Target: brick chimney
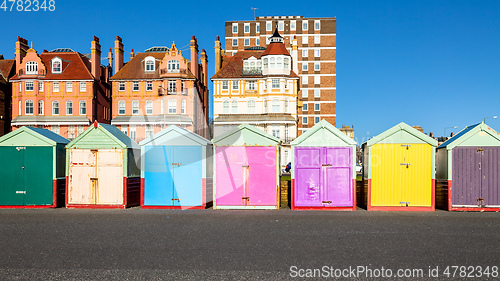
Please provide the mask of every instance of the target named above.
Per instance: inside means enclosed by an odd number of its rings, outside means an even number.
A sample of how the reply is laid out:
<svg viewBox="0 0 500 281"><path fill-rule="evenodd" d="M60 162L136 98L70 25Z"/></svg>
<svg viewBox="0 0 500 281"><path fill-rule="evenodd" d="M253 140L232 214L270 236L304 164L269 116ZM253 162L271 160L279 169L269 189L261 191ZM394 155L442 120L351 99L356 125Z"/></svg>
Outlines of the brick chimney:
<svg viewBox="0 0 500 281"><path fill-rule="evenodd" d="M16 63L16 70L18 71L20 70L20 66L22 62L22 61L26 54L28 49L29 49L28 42L27 40L23 38L18 36L17 38L15 55Z"/></svg>
<svg viewBox="0 0 500 281"><path fill-rule="evenodd" d="M295 34L292 41L292 69L295 73L299 73L298 70L298 47L297 38Z"/></svg>
<svg viewBox="0 0 500 281"><path fill-rule="evenodd" d="M99 43L99 38L95 36L93 36L93 40L91 43L91 72L95 79L100 80L101 72L100 74L101 69L100 65L102 64L100 63L101 57L101 47Z"/></svg>
<svg viewBox="0 0 500 281"><path fill-rule="evenodd" d="M206 87L208 87L208 57L206 53L205 49L202 49L201 56L201 61L203 73L203 82Z"/></svg>
<svg viewBox="0 0 500 281"><path fill-rule="evenodd" d="M222 59L221 46L220 37L217 35L215 43L215 48L214 46L215 52L215 56L214 60L215 68L215 73L217 73L220 69L222 65Z"/></svg>
<svg viewBox="0 0 500 281"><path fill-rule="evenodd" d="M113 66L113 59L112 48L110 47L108 55L108 66L111 67Z"/></svg>
<svg viewBox="0 0 500 281"><path fill-rule="evenodd" d="M194 75L197 79L200 79L199 73L199 69L198 64L199 66L198 59L198 46L197 41L194 35L193 34L192 39L190 42L191 46L190 45L191 55L190 69Z"/></svg>
<svg viewBox="0 0 500 281"><path fill-rule="evenodd" d="M114 50L115 54L114 73L116 74L123 66L124 58L124 54L123 47L122 38L118 36L116 36L115 44L115 48Z"/></svg>
<svg viewBox="0 0 500 281"><path fill-rule="evenodd" d="M131 61L134 57L135 56L134 49L132 49L130 53L130 59Z"/></svg>

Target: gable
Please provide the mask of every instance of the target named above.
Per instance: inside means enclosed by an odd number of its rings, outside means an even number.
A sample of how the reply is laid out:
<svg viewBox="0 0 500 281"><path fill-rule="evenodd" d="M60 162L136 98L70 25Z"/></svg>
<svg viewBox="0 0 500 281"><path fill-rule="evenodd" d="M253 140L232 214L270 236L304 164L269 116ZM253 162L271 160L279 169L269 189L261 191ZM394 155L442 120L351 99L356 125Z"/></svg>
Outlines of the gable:
<svg viewBox="0 0 500 281"><path fill-rule="evenodd" d="M126 146L112 137L100 126L96 130L92 125L82 134L66 146L69 150L70 148L87 149L97 149L104 148L102 149L122 148L126 148Z"/></svg>
<svg viewBox="0 0 500 281"><path fill-rule="evenodd" d="M252 126L244 124L237 127L229 132L224 134L213 140L213 143L218 146L273 146L277 145L279 141L272 136Z"/></svg>
<svg viewBox="0 0 500 281"><path fill-rule="evenodd" d="M187 146L205 146L211 142L199 136L194 133L180 128L174 125L172 125L156 134L151 138L146 139L140 142L140 145L164 145Z"/></svg>
<svg viewBox="0 0 500 281"><path fill-rule="evenodd" d="M55 146L57 143L43 136L36 133L36 132L32 131L26 127L22 127L5 135L0 138L0 146Z"/></svg>
<svg viewBox="0 0 500 281"><path fill-rule="evenodd" d="M438 142L434 139L421 132L402 122L395 126L367 141L367 145L371 146L377 143L392 144L404 143L423 144L429 144L435 147L437 146Z"/></svg>

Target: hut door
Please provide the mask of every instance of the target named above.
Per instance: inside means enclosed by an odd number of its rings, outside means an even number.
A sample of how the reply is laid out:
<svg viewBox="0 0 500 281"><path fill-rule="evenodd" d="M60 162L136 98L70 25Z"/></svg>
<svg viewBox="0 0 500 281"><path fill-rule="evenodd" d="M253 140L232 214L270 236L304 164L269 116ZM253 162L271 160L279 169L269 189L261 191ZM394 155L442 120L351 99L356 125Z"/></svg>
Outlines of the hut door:
<svg viewBox="0 0 500 281"><path fill-rule="evenodd" d="M173 202L173 187L174 183L173 178L173 159L172 148L165 146L145 146L145 163L144 178L145 176L144 201L144 205L161 206L172 206Z"/></svg>
<svg viewBox="0 0 500 281"><path fill-rule="evenodd" d="M24 152L27 147L1 147L0 149L2 157L0 157L0 162L2 166L0 170L0 177L2 181L2 186L0 189L0 205L8 205L12 206L24 204L24 195L26 191L24 187Z"/></svg>
<svg viewBox="0 0 500 281"><path fill-rule="evenodd" d="M483 147L481 152L481 164L481 196L478 201L482 206L493 206L497 207L500 206L500 181L499 177L500 173L500 147Z"/></svg>
<svg viewBox="0 0 500 281"><path fill-rule="evenodd" d="M244 190L243 199L247 197L246 204L253 206L273 206L277 205L277 184L276 158L277 156L276 147L246 147L246 153L248 161L248 167L243 167L244 175Z"/></svg>
<svg viewBox="0 0 500 281"><path fill-rule="evenodd" d="M243 168L248 165L245 147L216 147L216 185L215 196L216 200L215 204L223 206L244 206L245 204L243 197L247 197L244 194L244 185Z"/></svg>
<svg viewBox="0 0 500 281"><path fill-rule="evenodd" d="M351 148L323 148L325 159L322 165L323 178L324 180L322 186L322 206L352 206L353 203L352 198L352 159Z"/></svg>
<svg viewBox="0 0 500 281"><path fill-rule="evenodd" d="M68 189L69 193L68 198L68 203L77 204L95 204L95 182L97 178L96 164L97 160L97 151L93 150L71 149L69 153L69 184Z"/></svg>
<svg viewBox="0 0 500 281"><path fill-rule="evenodd" d="M124 194L123 185L123 152L119 149L100 149L97 153L97 184L95 190L96 204L123 204L123 198Z"/></svg>
<svg viewBox="0 0 500 281"><path fill-rule="evenodd" d="M322 174L324 168L322 167L321 148L307 148L296 148L294 164L296 173L295 177L296 179L296 183L295 205L300 206L322 206L322 199L320 195L320 191Z"/></svg>
<svg viewBox="0 0 500 281"><path fill-rule="evenodd" d="M25 188L24 201L24 205L51 205L53 202L53 147L26 147L24 154L24 182Z"/></svg>
<svg viewBox="0 0 500 281"><path fill-rule="evenodd" d="M202 206L202 146L173 146L173 161L172 165L173 175L173 185L172 206Z"/></svg>
<svg viewBox="0 0 500 281"><path fill-rule="evenodd" d="M400 186L401 190L401 206L432 206L432 167L432 147L427 144L402 144L401 146L403 159L400 164L401 178L401 182Z"/></svg>

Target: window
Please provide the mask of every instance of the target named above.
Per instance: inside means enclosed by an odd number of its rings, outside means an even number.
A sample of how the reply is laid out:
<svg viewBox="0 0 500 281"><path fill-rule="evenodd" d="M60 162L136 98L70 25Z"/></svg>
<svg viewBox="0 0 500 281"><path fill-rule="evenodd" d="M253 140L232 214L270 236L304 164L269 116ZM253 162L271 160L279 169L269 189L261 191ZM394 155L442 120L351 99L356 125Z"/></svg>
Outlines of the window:
<svg viewBox="0 0 500 281"><path fill-rule="evenodd" d="M320 44L320 36L314 36L314 44Z"/></svg>
<svg viewBox="0 0 500 281"><path fill-rule="evenodd" d="M69 125L68 128L68 139L74 139L75 137L75 126L73 125Z"/></svg>
<svg viewBox="0 0 500 281"><path fill-rule="evenodd" d="M260 46L260 38L257 38L256 41L256 46Z"/></svg>
<svg viewBox="0 0 500 281"><path fill-rule="evenodd" d="M302 38L302 43L303 45L307 45L308 43L308 36L307 35L303 35Z"/></svg>
<svg viewBox="0 0 500 281"><path fill-rule="evenodd" d="M25 103L25 114L28 115L32 115L33 113L33 101L31 100L26 100Z"/></svg>
<svg viewBox="0 0 500 281"><path fill-rule="evenodd" d="M319 75L315 75L314 78L314 84L320 84L320 76Z"/></svg>
<svg viewBox="0 0 500 281"><path fill-rule="evenodd" d="M250 31L250 23L245 23L244 26L244 33L249 33Z"/></svg>
<svg viewBox="0 0 500 281"><path fill-rule="evenodd" d="M306 63L302 63L302 70L304 71L308 71L308 64Z"/></svg>
<svg viewBox="0 0 500 281"><path fill-rule="evenodd" d="M290 30L296 30L296 22L297 21L294 20L290 21Z"/></svg>
<svg viewBox="0 0 500 281"><path fill-rule="evenodd" d="M133 91L139 91L139 82L133 82Z"/></svg>
<svg viewBox="0 0 500 281"><path fill-rule="evenodd" d="M302 58L307 58L308 56L308 50L307 49L303 49L302 52Z"/></svg>
<svg viewBox="0 0 500 281"><path fill-rule="evenodd" d="M18 109L19 115L22 115L22 103L20 100L18 103Z"/></svg>
<svg viewBox="0 0 500 281"><path fill-rule="evenodd" d="M307 85L308 83L308 76L303 76L302 78L301 76L302 82L303 85Z"/></svg>
<svg viewBox="0 0 500 281"><path fill-rule="evenodd" d="M315 20L314 25L314 29L316 30L320 30L320 20Z"/></svg>
<svg viewBox="0 0 500 281"><path fill-rule="evenodd" d="M26 74L38 74L38 63L33 61L31 61L26 63Z"/></svg>
<svg viewBox="0 0 500 281"><path fill-rule="evenodd" d="M59 82L53 82L53 92L59 92Z"/></svg>
<svg viewBox="0 0 500 281"><path fill-rule="evenodd" d="M125 82L119 82L119 91L125 91Z"/></svg>
<svg viewBox="0 0 500 281"><path fill-rule="evenodd" d="M304 98L308 98L308 89L303 89L302 92L302 97Z"/></svg>
<svg viewBox="0 0 500 281"><path fill-rule="evenodd" d="M228 81L222 81L222 89L224 90L228 90L229 86L228 88Z"/></svg>
<svg viewBox="0 0 500 281"><path fill-rule="evenodd" d="M271 133L274 137L279 138L280 136L280 134L279 125L272 125L271 129Z"/></svg>
<svg viewBox="0 0 500 281"><path fill-rule="evenodd" d="M315 71L319 71L320 69L320 63L319 62L315 62L314 65L314 69Z"/></svg>
<svg viewBox="0 0 500 281"><path fill-rule="evenodd" d="M256 23L256 32L259 33L260 33L260 23Z"/></svg>
<svg viewBox="0 0 500 281"><path fill-rule="evenodd" d="M130 125L130 138L135 141L136 139L136 126L134 125Z"/></svg>
<svg viewBox="0 0 500 281"><path fill-rule="evenodd" d="M283 58L279 57L277 59L277 67L278 69L282 69L283 68L282 59Z"/></svg>
<svg viewBox="0 0 500 281"><path fill-rule="evenodd" d="M147 81L146 84L146 91L152 91L153 89L153 82L151 81Z"/></svg>
<svg viewBox="0 0 500 281"><path fill-rule="evenodd" d="M84 128L83 125L78 125L77 127L77 131L78 135L79 135L84 132Z"/></svg>
<svg viewBox="0 0 500 281"><path fill-rule="evenodd" d="M223 100L223 112L224 114L228 114L229 112L229 101L225 100L224 102Z"/></svg>
<svg viewBox="0 0 500 281"><path fill-rule="evenodd" d="M187 100L183 99L181 101L181 114L186 114L186 101Z"/></svg>
<svg viewBox="0 0 500 281"><path fill-rule="evenodd" d="M249 38L245 38L244 41L244 46L249 46L250 44L250 39Z"/></svg>
<svg viewBox="0 0 500 281"><path fill-rule="evenodd" d="M267 100L263 100L264 108L264 113L267 113Z"/></svg>
<svg viewBox="0 0 500 281"><path fill-rule="evenodd" d="M147 100L146 103L146 114L149 115L153 114L153 102L151 100Z"/></svg>
<svg viewBox="0 0 500 281"><path fill-rule="evenodd" d="M133 100L132 103L132 114L134 115L138 115L139 113L139 101L137 100Z"/></svg>
<svg viewBox="0 0 500 281"><path fill-rule="evenodd" d="M308 117L303 117L302 120L303 125L304 124L308 124Z"/></svg>
<svg viewBox="0 0 500 281"><path fill-rule="evenodd" d="M289 104L289 100L287 99L285 99L285 113L288 113Z"/></svg>
<svg viewBox="0 0 500 281"><path fill-rule="evenodd" d="M314 106L314 110L316 111L320 111L320 103L315 103Z"/></svg>
<svg viewBox="0 0 500 281"><path fill-rule="evenodd" d="M174 80L169 80L168 83L168 92L171 93L176 93L176 81Z"/></svg>
<svg viewBox="0 0 500 281"><path fill-rule="evenodd" d="M235 100L234 99L231 103L231 110L232 114L237 114L238 112L238 102Z"/></svg>
<svg viewBox="0 0 500 281"><path fill-rule="evenodd" d="M59 125L52 125L51 129L53 130L51 131L57 134L61 133L60 132L60 128Z"/></svg>
<svg viewBox="0 0 500 281"><path fill-rule="evenodd" d="M155 59L152 57L147 57L145 60L145 71L155 71Z"/></svg>
<svg viewBox="0 0 500 281"><path fill-rule="evenodd" d="M61 73L62 71L62 66L61 68L62 62L59 58L55 58L54 60L53 58L52 65L52 73Z"/></svg>
<svg viewBox="0 0 500 281"><path fill-rule="evenodd" d="M307 31L308 29L308 21L306 20L305 19L302 23L302 29L303 31Z"/></svg>
<svg viewBox="0 0 500 281"><path fill-rule="evenodd" d="M249 81L248 84L248 90L255 90L255 81Z"/></svg>
<svg viewBox="0 0 500 281"><path fill-rule="evenodd" d="M120 115L124 115L125 113L125 102L124 100L120 100L118 103L118 114Z"/></svg>
<svg viewBox="0 0 500 281"><path fill-rule="evenodd" d="M66 115L72 115L73 113L73 105L72 101L67 101L66 104Z"/></svg>
<svg viewBox="0 0 500 281"><path fill-rule="evenodd" d="M264 69L268 69L268 60L269 59L265 58L264 57L263 64Z"/></svg>
<svg viewBox="0 0 500 281"><path fill-rule="evenodd" d="M33 81L26 81L25 84L25 91L33 91Z"/></svg>
<svg viewBox="0 0 500 281"><path fill-rule="evenodd" d="M306 103L304 103L302 109L303 112L307 112L308 110L308 104Z"/></svg>
<svg viewBox="0 0 500 281"><path fill-rule="evenodd" d="M57 101L53 101L52 104L52 114L55 115L59 115L59 102Z"/></svg>
<svg viewBox="0 0 500 281"><path fill-rule="evenodd" d="M247 103L247 107L249 115L250 114L255 113L255 110L256 104L254 100L249 100Z"/></svg>
<svg viewBox="0 0 500 281"><path fill-rule="evenodd" d="M121 126L121 130L126 136L128 133L127 125L123 125Z"/></svg>
<svg viewBox="0 0 500 281"><path fill-rule="evenodd" d="M87 86L86 82L80 82L80 92L85 92L87 91L87 87L85 86Z"/></svg>
<svg viewBox="0 0 500 281"><path fill-rule="evenodd" d="M185 82L183 81L181 81L181 92L183 95L187 95L187 89L185 87Z"/></svg>
<svg viewBox="0 0 500 281"><path fill-rule="evenodd" d="M238 46L238 39L233 39L232 42L232 46Z"/></svg>
<svg viewBox="0 0 500 281"><path fill-rule="evenodd" d="M275 68L275 59L276 58L272 57L270 59L270 67L268 68L273 69Z"/></svg>
<svg viewBox="0 0 500 281"><path fill-rule="evenodd" d="M284 31L284 22L282 21L281 20L278 24L278 30L280 31Z"/></svg>
<svg viewBox="0 0 500 281"><path fill-rule="evenodd" d="M280 87L280 80L278 79L272 79L272 89L279 89Z"/></svg>
<svg viewBox="0 0 500 281"><path fill-rule="evenodd" d="M319 98L320 96L320 89L315 89L314 92L314 96L315 98Z"/></svg>
<svg viewBox="0 0 500 281"><path fill-rule="evenodd" d="M320 117L316 116L315 118L314 116L315 123L319 123L320 121Z"/></svg>
<svg viewBox="0 0 500 281"><path fill-rule="evenodd" d="M238 23L233 23L232 26L232 33L238 33Z"/></svg>
<svg viewBox="0 0 500 281"><path fill-rule="evenodd" d="M314 56L316 57L320 57L320 49L315 49L314 52Z"/></svg>
<svg viewBox="0 0 500 281"><path fill-rule="evenodd" d="M150 138L153 137L154 131L152 126L150 125L146 125L145 134L146 132L146 138Z"/></svg>
<svg viewBox="0 0 500 281"><path fill-rule="evenodd" d="M82 100L83 101L80 101L79 105L80 111L80 115L86 115L86 102Z"/></svg>
<svg viewBox="0 0 500 281"><path fill-rule="evenodd" d="M38 84L38 90L39 92L43 92L44 90L44 83L41 81L39 81Z"/></svg>
<svg viewBox="0 0 500 281"><path fill-rule="evenodd" d="M274 99L272 102L272 112L275 113L279 113L280 111L280 101L278 99Z"/></svg>
<svg viewBox="0 0 500 281"><path fill-rule="evenodd" d="M39 100L38 103L38 115L43 115L44 113L44 102L41 100Z"/></svg>
<svg viewBox="0 0 500 281"><path fill-rule="evenodd" d="M284 69L290 69L289 60L289 58L285 58L284 61Z"/></svg>
<svg viewBox="0 0 500 281"><path fill-rule="evenodd" d="M239 81L236 80L232 81L232 89L234 90L238 90L239 87L238 82Z"/></svg>
<svg viewBox="0 0 500 281"><path fill-rule="evenodd" d="M73 90L73 83L71 82L66 82L66 92L72 92Z"/></svg>
<svg viewBox="0 0 500 281"><path fill-rule="evenodd" d="M272 31L272 22L271 21L267 21L266 24L266 31Z"/></svg>
<svg viewBox="0 0 500 281"><path fill-rule="evenodd" d="M164 101L162 98L160 101L160 114L164 114Z"/></svg>
<svg viewBox="0 0 500 281"><path fill-rule="evenodd" d="M177 100L173 99L169 99L171 100L168 100L168 113L171 114L176 114L176 112Z"/></svg>
<svg viewBox="0 0 500 281"><path fill-rule="evenodd" d="M172 73L176 73L180 72L180 64L178 60L169 60L167 64L167 72Z"/></svg>

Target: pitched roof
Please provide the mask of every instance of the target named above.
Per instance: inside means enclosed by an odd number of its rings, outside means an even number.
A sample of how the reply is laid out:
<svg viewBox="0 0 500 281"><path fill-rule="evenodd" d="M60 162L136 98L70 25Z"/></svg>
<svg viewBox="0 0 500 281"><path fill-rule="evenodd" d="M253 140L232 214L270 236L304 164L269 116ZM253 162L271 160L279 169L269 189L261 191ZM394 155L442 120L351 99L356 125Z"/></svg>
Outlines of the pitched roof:
<svg viewBox="0 0 500 281"><path fill-rule="evenodd" d="M0 82L4 82L7 83L11 73L14 67L15 70L15 60L9 60L1 59L0 62Z"/></svg>
<svg viewBox="0 0 500 281"><path fill-rule="evenodd" d="M154 145L154 144L158 144L160 143L156 142L164 136L172 132L176 132L183 136L184 137L190 139L195 142L201 145L205 145L210 144L212 142L195 133L183 128L173 125L172 125L151 136L145 139L139 143L141 146L147 145L151 143Z"/></svg>
<svg viewBox="0 0 500 281"><path fill-rule="evenodd" d="M383 141L390 138L397 133L404 131L418 139L431 145L435 147L437 146L438 142L434 139L419 131L405 123L401 122L395 126L376 136L366 142L366 146L371 146L375 144Z"/></svg>
<svg viewBox="0 0 500 281"><path fill-rule="evenodd" d="M220 122L220 123L224 122L247 123L270 122L274 121L281 122L295 123L296 121L294 117L290 114L270 113L264 114L222 114L215 118L213 122Z"/></svg>
<svg viewBox="0 0 500 281"><path fill-rule="evenodd" d="M118 71L115 75L111 77L111 80L128 79L160 79L160 69L159 71L161 61L165 55L165 52L149 52L147 53L138 53ZM144 59L149 56L156 58L155 65L155 71L147 72L144 71ZM196 78L188 68L188 76L191 80Z"/></svg>
<svg viewBox="0 0 500 281"><path fill-rule="evenodd" d="M66 144L70 142L69 140L49 130L41 128L32 127L26 126L24 126L20 128L26 128L31 130L55 142L55 143L59 143Z"/></svg>
<svg viewBox="0 0 500 281"><path fill-rule="evenodd" d="M321 130L325 130L329 131L336 136L341 140L347 144L350 145L356 145L356 142L354 140L347 136L342 132L324 119L322 119L319 123L315 124L312 128L307 130L306 132L302 134L293 141L292 140L291 145L298 145L300 144L316 133Z"/></svg>
<svg viewBox="0 0 500 281"><path fill-rule="evenodd" d="M279 43L275 42L276 43L270 43L262 55L262 56L271 55L286 55L290 56L290 54L283 43Z"/></svg>
<svg viewBox="0 0 500 281"><path fill-rule="evenodd" d="M483 131L489 134L500 141L500 134L488 126L484 122L468 126L439 146L438 149L442 148L446 148L449 150L462 143L467 139L472 136L478 132Z"/></svg>
<svg viewBox="0 0 500 281"><path fill-rule="evenodd" d="M69 140L49 130L45 129L26 126L20 128L5 135L0 138L0 143L4 143L8 140L17 135L22 134L27 134L39 139L46 143L51 145L60 144L68 144Z"/></svg>
<svg viewBox="0 0 500 281"><path fill-rule="evenodd" d="M83 55L77 52L44 52L39 55L45 67L47 73L43 79L50 80L94 80L94 78L90 71L91 63L89 59ZM62 61L62 73L52 73L51 60L56 57L60 58ZM18 80L19 78L17 74L11 80Z"/></svg>

